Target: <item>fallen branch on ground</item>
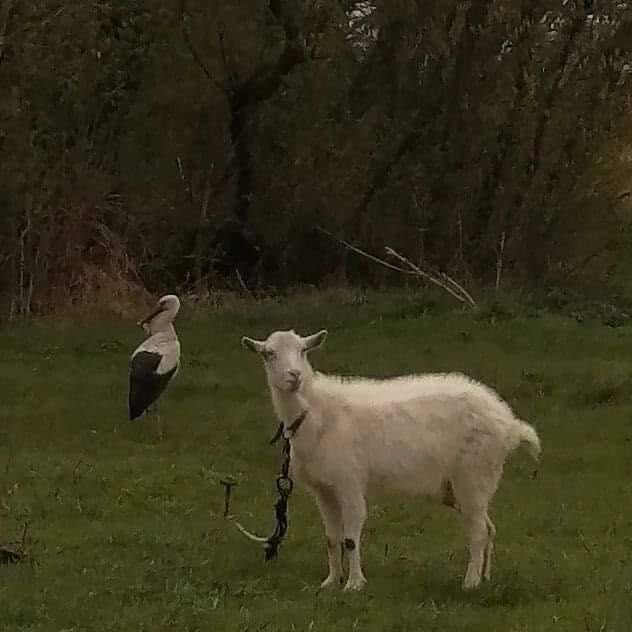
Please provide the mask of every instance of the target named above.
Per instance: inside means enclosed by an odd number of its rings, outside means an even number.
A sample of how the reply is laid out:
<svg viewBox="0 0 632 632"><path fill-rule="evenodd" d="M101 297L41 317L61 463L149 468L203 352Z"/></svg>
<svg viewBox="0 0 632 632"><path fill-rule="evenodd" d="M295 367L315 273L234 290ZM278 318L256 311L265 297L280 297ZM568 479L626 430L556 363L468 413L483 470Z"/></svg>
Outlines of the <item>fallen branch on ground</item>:
<svg viewBox="0 0 632 632"><path fill-rule="evenodd" d="M389 246L385 248L387 255L395 259L401 264L406 267L395 265L381 258L371 254L343 239L339 238L320 226L315 227L321 232L348 249L389 269L405 274L421 278L443 289L460 302L473 308L477 307L477 303L465 288L444 272L430 272L421 268Z"/></svg>
<svg viewBox="0 0 632 632"><path fill-rule="evenodd" d="M455 298L461 302L467 304L471 307L476 307L477 305L470 293L461 285L444 272L440 272L435 274L425 271L393 249L387 246L385 249L388 255L397 259L401 262L409 266L416 275L423 278L448 292Z"/></svg>

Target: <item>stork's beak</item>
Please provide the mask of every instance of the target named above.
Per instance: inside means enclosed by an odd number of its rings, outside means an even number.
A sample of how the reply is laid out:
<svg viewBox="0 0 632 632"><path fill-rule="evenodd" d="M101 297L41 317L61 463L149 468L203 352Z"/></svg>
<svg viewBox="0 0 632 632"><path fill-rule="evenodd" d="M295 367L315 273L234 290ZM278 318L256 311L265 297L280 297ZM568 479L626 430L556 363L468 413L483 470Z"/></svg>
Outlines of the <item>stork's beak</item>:
<svg viewBox="0 0 632 632"><path fill-rule="evenodd" d="M159 314L163 311L166 311L163 305L159 303L153 311L147 316L142 320L137 323L140 326L144 327L144 325L148 324Z"/></svg>

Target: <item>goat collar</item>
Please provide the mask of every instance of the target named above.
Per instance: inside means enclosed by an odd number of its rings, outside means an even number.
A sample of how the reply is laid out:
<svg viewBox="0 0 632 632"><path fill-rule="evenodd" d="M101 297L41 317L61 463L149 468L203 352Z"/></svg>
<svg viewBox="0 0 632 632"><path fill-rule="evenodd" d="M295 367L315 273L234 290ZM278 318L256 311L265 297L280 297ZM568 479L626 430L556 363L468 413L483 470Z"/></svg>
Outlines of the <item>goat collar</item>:
<svg viewBox="0 0 632 632"><path fill-rule="evenodd" d="M270 445L276 443L281 437L286 440L293 438L305 419L308 413L308 412L305 408L294 421L288 426L281 422L274 436L270 441Z"/></svg>

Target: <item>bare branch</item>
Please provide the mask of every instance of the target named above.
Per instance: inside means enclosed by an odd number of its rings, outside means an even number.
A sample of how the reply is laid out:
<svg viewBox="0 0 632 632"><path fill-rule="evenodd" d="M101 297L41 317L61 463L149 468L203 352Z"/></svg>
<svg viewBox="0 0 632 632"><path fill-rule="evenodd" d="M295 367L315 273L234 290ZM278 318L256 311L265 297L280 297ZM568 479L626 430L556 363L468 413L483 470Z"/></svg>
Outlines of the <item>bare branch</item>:
<svg viewBox="0 0 632 632"><path fill-rule="evenodd" d="M28 532L28 526L29 528L28 522L25 522L23 528L22 536L21 541L21 549L24 551L25 546Z"/></svg>
<svg viewBox="0 0 632 632"><path fill-rule="evenodd" d="M499 244L499 247L497 251L496 276L495 288L497 292L500 286L502 275L504 259L504 250L505 248L506 234L503 230Z"/></svg>
<svg viewBox="0 0 632 632"><path fill-rule="evenodd" d="M286 78L297 67L304 63L308 58L308 52L305 47L301 29L302 25L299 17L296 12L297 5L292 6L287 0L269 0L269 8L270 12L284 32L285 42L283 49L278 58L272 65L263 63L256 67L250 77L240 85L241 90L248 92L250 101L257 103L263 102L273 97Z"/></svg>
<svg viewBox="0 0 632 632"><path fill-rule="evenodd" d="M387 261L369 253L341 238L337 237L319 225L315 227L321 232L348 249L386 268L408 275L424 279L443 289L460 302L467 304L471 307L476 307L476 303L470 294L464 288L445 273L440 273L437 275L432 274L424 270L391 248L387 246L386 249L387 254L395 258L410 269L391 264Z"/></svg>
<svg viewBox="0 0 632 632"><path fill-rule="evenodd" d="M17 0L4 0L0 9L0 64L2 63L5 52L6 41L10 26L11 19L14 11Z"/></svg>
<svg viewBox="0 0 632 632"><path fill-rule="evenodd" d="M204 62L201 55L193 43L188 22L191 18L186 10L185 0L180 0L180 21L183 38L194 60L209 80L220 90L226 94L228 91L225 85L216 79L212 74L207 66Z"/></svg>
<svg viewBox="0 0 632 632"><path fill-rule="evenodd" d="M253 297L253 294L244 281L242 276L240 273L238 268L235 268L236 277L237 277L239 283L242 288L249 296Z"/></svg>
<svg viewBox="0 0 632 632"><path fill-rule="evenodd" d="M317 230L328 236L348 249L385 267L392 270L409 275L413 275L416 273L394 265L382 259L370 254L363 250L355 246L343 239L339 238L320 226L316 226Z"/></svg>
<svg viewBox="0 0 632 632"><path fill-rule="evenodd" d="M558 67L553 81L545 96L543 105L534 135L532 154L532 159L530 165L530 172L533 176L539 169L542 158L542 152L544 144L544 137L550 122L550 114L569 64L570 60L572 59L573 47L586 21L586 13L578 12L575 18L570 22L570 26L566 35L560 56Z"/></svg>
<svg viewBox="0 0 632 632"><path fill-rule="evenodd" d="M235 70L229 66L225 45L225 34L224 25L221 23L218 34L218 42L225 75L232 89L239 83L239 79Z"/></svg>
<svg viewBox="0 0 632 632"><path fill-rule="evenodd" d="M460 284L446 273L444 272L439 272L438 276L447 283L448 283L465 297L468 303L470 303L473 307L476 306L476 302L468 291Z"/></svg>
<svg viewBox="0 0 632 632"><path fill-rule="evenodd" d="M192 189L186 175L184 171L183 165L180 156L176 156L176 162L177 166L179 175L182 181L187 196L190 203L193 203L193 194Z"/></svg>
<svg viewBox="0 0 632 632"><path fill-rule="evenodd" d="M418 276L445 290L460 302L469 304L472 307L476 307L476 303L468 292L464 292L463 288L455 281L445 273L441 273L438 277L430 273L425 271L408 259L390 247L387 246L385 249L388 255L397 259L401 262L410 267L413 272Z"/></svg>

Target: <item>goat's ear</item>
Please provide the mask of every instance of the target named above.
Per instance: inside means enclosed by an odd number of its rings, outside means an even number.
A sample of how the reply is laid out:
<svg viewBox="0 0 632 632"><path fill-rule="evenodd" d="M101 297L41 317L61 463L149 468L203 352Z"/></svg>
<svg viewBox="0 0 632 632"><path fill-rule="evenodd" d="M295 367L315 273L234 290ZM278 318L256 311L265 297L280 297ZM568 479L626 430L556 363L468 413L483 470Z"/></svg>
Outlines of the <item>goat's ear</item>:
<svg viewBox="0 0 632 632"><path fill-rule="evenodd" d="M258 341L245 336L241 337L241 343L244 348L257 353L261 353L264 347L264 342Z"/></svg>
<svg viewBox="0 0 632 632"><path fill-rule="evenodd" d="M317 348L321 346L325 340L328 334L327 330L322 330L317 333L304 338L305 349L308 351Z"/></svg>

